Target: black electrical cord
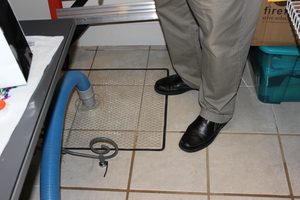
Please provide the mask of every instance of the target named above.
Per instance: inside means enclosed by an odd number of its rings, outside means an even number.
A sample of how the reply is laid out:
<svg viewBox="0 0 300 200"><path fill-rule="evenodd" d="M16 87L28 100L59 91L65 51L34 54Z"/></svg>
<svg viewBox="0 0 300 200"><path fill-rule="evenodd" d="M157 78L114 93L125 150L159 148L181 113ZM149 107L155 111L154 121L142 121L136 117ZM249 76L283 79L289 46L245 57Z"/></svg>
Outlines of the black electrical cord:
<svg viewBox="0 0 300 200"><path fill-rule="evenodd" d="M99 166L103 167L107 167L106 168L104 175L104 178L106 175L108 167L108 163L107 159L110 159L114 157L118 154L119 148L118 150L118 145L112 140L108 138L102 137L98 137L93 139L92 139L89 144L89 146L92 152L99 155L94 155L72 151L65 148L62 148L62 152L68 154L75 156L83 157L87 158L98 159L99 161ZM106 145L102 144L101 144L100 148L95 148L95 145L99 143L104 143L109 144L113 146L113 149ZM114 150L113 154L107 155L106 154L110 153L111 150Z"/></svg>

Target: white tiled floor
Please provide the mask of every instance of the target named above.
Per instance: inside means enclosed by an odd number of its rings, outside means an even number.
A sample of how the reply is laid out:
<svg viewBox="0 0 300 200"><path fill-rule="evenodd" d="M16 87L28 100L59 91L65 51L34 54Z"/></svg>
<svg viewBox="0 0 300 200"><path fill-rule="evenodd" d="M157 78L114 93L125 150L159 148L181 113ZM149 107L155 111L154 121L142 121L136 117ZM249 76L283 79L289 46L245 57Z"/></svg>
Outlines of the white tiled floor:
<svg viewBox="0 0 300 200"><path fill-rule="evenodd" d="M167 136L166 147L162 152L135 152L132 175L130 188L134 190L142 190L165 191L199 192L206 192L207 188L206 161L206 155L205 151L199 152L192 154L186 154L179 149L177 143L180 139L181 133L173 133L169 132Z"/></svg>
<svg viewBox="0 0 300 200"><path fill-rule="evenodd" d="M241 134L221 134L218 138L209 148L210 187L210 191L213 193L225 193L256 194L288 195L289 193L278 140L277 136Z"/></svg>
<svg viewBox="0 0 300 200"><path fill-rule="evenodd" d="M236 105L235 114L233 118L229 123L223 130L226 132L231 132L242 133L246 132L255 133L277 133L276 126L274 118L271 103L270 105L262 103L258 100L254 88L240 87L238 92Z"/></svg>
<svg viewBox="0 0 300 200"><path fill-rule="evenodd" d="M283 103L276 105L261 103L257 98L253 82L250 75L251 70L246 68L238 95L235 116L217 138L215 142L206 149L196 153L185 153L178 148L178 141L188 125L198 114L200 110L197 102L198 96L196 91L191 91L178 96L169 96L168 101L168 109L166 146L163 151L122 151L110 161L107 177L103 177L104 169L99 167L97 161L65 155L62 158L61 194L63 199L132 200L251 200L300 200L300 103ZM85 47L72 49L71 68L85 69L136 68L168 68L171 74L174 73L165 47L157 46L125 47ZM39 199L38 162L38 157L36 155L21 199ZM140 71L132 73L124 73L122 77L115 77L111 74L104 72L89 78L94 81L104 81L122 87L123 80L131 80L132 85L145 81L134 79ZM153 85L153 74L147 74L146 79L146 85ZM123 87L124 95L130 94L130 90ZM68 116L74 115L73 110L68 110ZM66 120L66 127L70 127L70 122ZM147 121L152 120L146 117Z"/></svg>

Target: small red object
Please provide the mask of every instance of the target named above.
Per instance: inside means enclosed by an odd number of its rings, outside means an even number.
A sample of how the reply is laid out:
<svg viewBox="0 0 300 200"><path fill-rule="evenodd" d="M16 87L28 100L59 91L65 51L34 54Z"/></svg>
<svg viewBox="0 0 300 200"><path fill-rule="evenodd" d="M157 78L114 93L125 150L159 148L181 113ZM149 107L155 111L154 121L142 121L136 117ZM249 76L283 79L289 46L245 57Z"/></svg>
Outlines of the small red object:
<svg viewBox="0 0 300 200"><path fill-rule="evenodd" d="M48 0L48 3L51 17L53 20L57 19L57 14L56 9L61 8L62 8L62 1L60 0Z"/></svg>
<svg viewBox="0 0 300 200"><path fill-rule="evenodd" d="M6 105L5 101L0 99L0 110L4 109L4 108Z"/></svg>

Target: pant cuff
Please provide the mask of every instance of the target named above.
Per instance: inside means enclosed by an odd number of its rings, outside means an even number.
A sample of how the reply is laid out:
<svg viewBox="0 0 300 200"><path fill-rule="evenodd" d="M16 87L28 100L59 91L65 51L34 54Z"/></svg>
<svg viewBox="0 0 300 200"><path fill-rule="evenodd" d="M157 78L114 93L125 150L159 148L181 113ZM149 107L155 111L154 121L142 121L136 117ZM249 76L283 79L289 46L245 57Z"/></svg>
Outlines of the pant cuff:
<svg viewBox="0 0 300 200"><path fill-rule="evenodd" d="M200 116L210 121L212 121L216 123L225 123L229 121L231 118L232 120L232 115L220 114L215 113L207 110L208 109L202 108L201 107Z"/></svg>
<svg viewBox="0 0 300 200"><path fill-rule="evenodd" d="M181 78L185 84L189 86L189 87L194 89L199 90L199 86L196 86L198 85L191 83L193 82L188 81L185 79L181 77Z"/></svg>

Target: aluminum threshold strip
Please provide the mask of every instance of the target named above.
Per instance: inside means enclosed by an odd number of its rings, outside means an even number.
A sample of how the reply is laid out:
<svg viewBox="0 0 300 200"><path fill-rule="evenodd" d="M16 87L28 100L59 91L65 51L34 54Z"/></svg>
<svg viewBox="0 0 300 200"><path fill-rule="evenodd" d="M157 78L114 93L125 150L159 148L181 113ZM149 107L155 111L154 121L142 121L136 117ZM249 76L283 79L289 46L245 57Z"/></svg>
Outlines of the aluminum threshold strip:
<svg viewBox="0 0 300 200"><path fill-rule="evenodd" d="M139 3L115 4L108 5L94 6L90 6L71 8L66 8L58 9L57 12L58 18L62 19L63 18L70 18L75 19L77 25L81 25L85 24L92 25L100 24L119 23L131 22L146 21L151 21L158 20L158 16L157 16L154 2L141 2Z"/></svg>
<svg viewBox="0 0 300 200"><path fill-rule="evenodd" d="M300 39L300 1L296 1L288 0L287 5L287 10L290 17L290 19L294 27L296 34L297 32L298 39Z"/></svg>

